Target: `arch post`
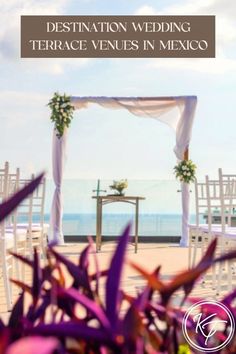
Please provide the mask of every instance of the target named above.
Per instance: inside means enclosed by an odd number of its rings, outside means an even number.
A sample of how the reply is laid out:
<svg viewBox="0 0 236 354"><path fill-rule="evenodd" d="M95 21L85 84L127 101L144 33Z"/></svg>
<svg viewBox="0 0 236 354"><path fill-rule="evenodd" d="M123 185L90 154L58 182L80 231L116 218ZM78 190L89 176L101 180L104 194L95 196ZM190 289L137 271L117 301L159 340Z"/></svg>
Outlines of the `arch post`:
<svg viewBox="0 0 236 354"><path fill-rule="evenodd" d="M190 199L189 186L188 184L183 182L181 185L182 199L182 233L180 242L180 246L185 247L187 247L189 242L189 234L188 230L189 218L189 209ZM184 160L187 161L189 160L189 150L187 147L184 153Z"/></svg>
<svg viewBox="0 0 236 354"><path fill-rule="evenodd" d="M187 161L189 160L189 150L187 147L184 153L184 160Z"/></svg>

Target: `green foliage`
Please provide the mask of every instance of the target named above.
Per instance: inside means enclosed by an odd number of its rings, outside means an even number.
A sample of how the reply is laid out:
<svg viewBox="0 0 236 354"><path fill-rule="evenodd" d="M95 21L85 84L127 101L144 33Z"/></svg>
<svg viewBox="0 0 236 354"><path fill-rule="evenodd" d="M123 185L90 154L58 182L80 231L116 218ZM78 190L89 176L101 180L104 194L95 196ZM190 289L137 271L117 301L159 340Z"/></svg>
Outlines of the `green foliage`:
<svg viewBox="0 0 236 354"><path fill-rule="evenodd" d="M114 190L118 193L117 194L121 195L123 194L123 190L127 188L128 186L128 182L126 178L125 180L115 181L113 181L113 183L110 187L110 189Z"/></svg>
<svg viewBox="0 0 236 354"><path fill-rule="evenodd" d="M65 129L69 127L73 118L73 112L75 108L74 107L71 103L70 96L65 95L60 95L57 91L49 102L48 105L51 109L51 114L50 118L53 123L55 124L55 128L57 132L57 137L60 138L63 136Z"/></svg>
<svg viewBox="0 0 236 354"><path fill-rule="evenodd" d="M181 344L178 349L178 354L191 354L191 351L188 345L189 344Z"/></svg>
<svg viewBox="0 0 236 354"><path fill-rule="evenodd" d="M180 161L174 168L175 177L181 181L182 182L188 183L194 182L196 173L196 165L190 160L182 160L184 161Z"/></svg>

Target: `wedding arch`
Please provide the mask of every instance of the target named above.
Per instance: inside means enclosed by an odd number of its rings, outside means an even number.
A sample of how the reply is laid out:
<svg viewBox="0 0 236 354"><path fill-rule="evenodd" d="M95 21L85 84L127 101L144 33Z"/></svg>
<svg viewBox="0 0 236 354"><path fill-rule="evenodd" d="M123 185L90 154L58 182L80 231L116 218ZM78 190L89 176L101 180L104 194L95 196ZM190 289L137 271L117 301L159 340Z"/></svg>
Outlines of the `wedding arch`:
<svg viewBox="0 0 236 354"><path fill-rule="evenodd" d="M196 96L157 97L78 97L72 96L67 99L62 107L71 107L71 110L77 110L87 108L92 104L97 104L105 108L112 109L125 109L136 116L155 119L169 125L175 132L176 138L176 142L174 150L176 156L178 160L187 160L190 141L197 100ZM51 223L51 229L49 238L59 244L63 244L62 219L63 215L62 200L62 188L63 175L65 164L65 158L67 135L67 128L70 122L69 115L64 117L62 112L62 118L60 122L64 122L65 128L61 130L61 126L56 124L53 131L53 145L52 158L53 164L52 168L53 172L53 178L55 185L55 190L52 203L50 225ZM182 232L180 244L186 246L188 242L189 197L188 183L182 183ZM57 108L57 98L55 98L56 105Z"/></svg>

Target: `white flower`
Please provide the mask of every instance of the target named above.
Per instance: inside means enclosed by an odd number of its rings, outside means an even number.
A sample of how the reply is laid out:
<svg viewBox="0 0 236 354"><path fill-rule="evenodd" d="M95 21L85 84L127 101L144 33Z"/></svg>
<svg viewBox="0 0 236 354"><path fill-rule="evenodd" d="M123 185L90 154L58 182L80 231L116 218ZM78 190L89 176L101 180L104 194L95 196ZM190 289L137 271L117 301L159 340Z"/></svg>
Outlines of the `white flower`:
<svg viewBox="0 0 236 354"><path fill-rule="evenodd" d="M186 174L189 176L191 176L191 173L189 172Z"/></svg>
<svg viewBox="0 0 236 354"><path fill-rule="evenodd" d="M183 165L182 168L183 171L187 168Z"/></svg>
<svg viewBox="0 0 236 354"><path fill-rule="evenodd" d="M186 173L184 170L183 175L187 175L187 171Z"/></svg>

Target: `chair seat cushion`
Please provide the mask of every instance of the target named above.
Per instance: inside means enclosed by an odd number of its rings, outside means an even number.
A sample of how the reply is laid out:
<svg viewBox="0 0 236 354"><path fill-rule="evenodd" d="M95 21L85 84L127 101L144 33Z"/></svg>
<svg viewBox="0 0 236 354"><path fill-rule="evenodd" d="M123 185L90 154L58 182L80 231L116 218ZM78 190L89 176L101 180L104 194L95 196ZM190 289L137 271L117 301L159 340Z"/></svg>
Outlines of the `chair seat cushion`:
<svg viewBox="0 0 236 354"><path fill-rule="evenodd" d="M221 224L212 224L211 227L211 233L216 236L224 236L229 237L236 238L236 227L230 227L226 225L225 230L223 233ZM189 225L189 228L193 230L198 230L202 231L206 233L208 232L209 228L208 224L200 224L199 226L193 225Z"/></svg>
<svg viewBox="0 0 236 354"><path fill-rule="evenodd" d="M13 249L14 247L14 234L10 232L5 232L4 236L5 244L6 249ZM26 239L26 235L23 235L23 233L20 237L20 241L25 241Z"/></svg>
<svg viewBox="0 0 236 354"><path fill-rule="evenodd" d="M200 225L193 224L189 224L188 226L191 231L201 231L206 232L210 229L209 228L208 224L198 224ZM212 224L211 227L211 231L216 232L214 231L219 231L221 229L221 225L217 224Z"/></svg>
<svg viewBox="0 0 236 354"><path fill-rule="evenodd" d="M24 241L26 240L27 232L26 230L20 229L22 230L17 230L17 240L20 241ZM13 238L14 240L14 233L10 230L6 229L5 232L5 237L8 238Z"/></svg>
<svg viewBox="0 0 236 354"><path fill-rule="evenodd" d="M14 235L11 233L5 233L4 237L5 243L5 245L6 249L10 249L14 248Z"/></svg>
<svg viewBox="0 0 236 354"><path fill-rule="evenodd" d="M236 227L227 227L225 231L226 232L222 232L222 230L219 230L214 233L218 236L223 236L227 237L234 238L236 239Z"/></svg>
<svg viewBox="0 0 236 354"><path fill-rule="evenodd" d="M29 228L29 224L27 223L18 223L17 226L17 233L18 231L19 230L28 230ZM34 232L38 232L42 231L42 227L41 226L39 223L33 223L32 226L32 231ZM43 230L46 231L49 229L49 224L43 224ZM13 225L7 226L6 230L13 230Z"/></svg>

